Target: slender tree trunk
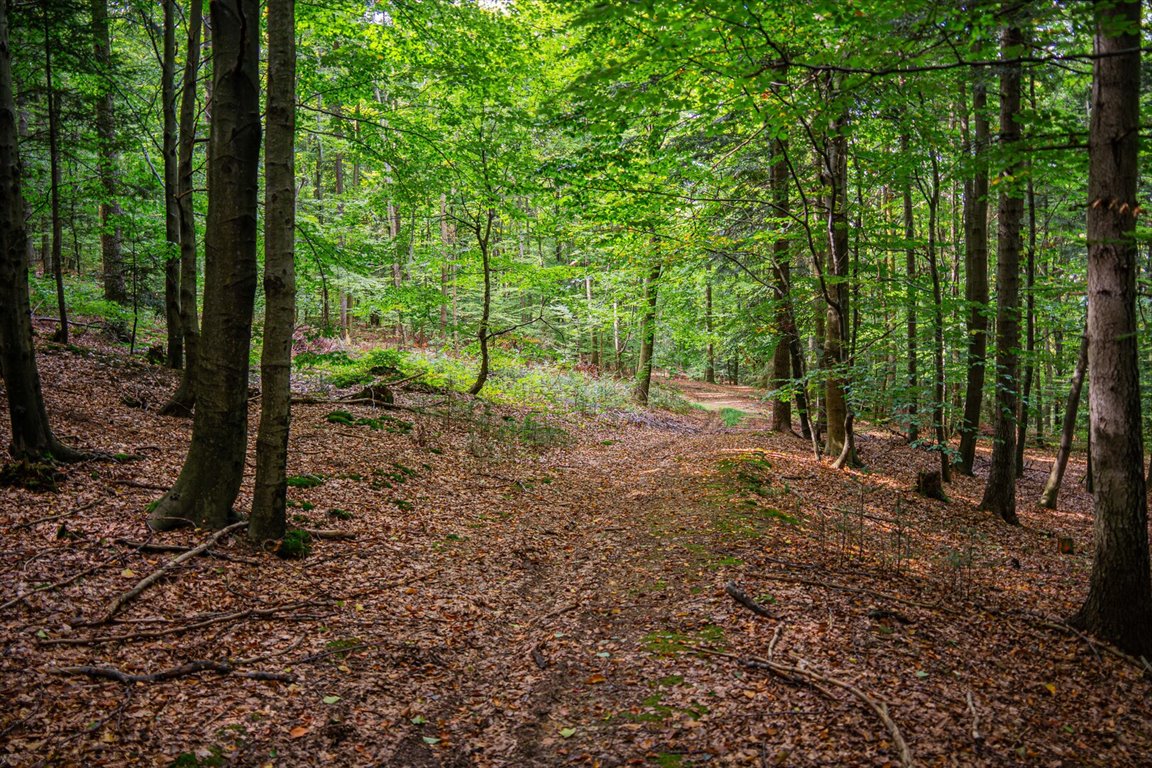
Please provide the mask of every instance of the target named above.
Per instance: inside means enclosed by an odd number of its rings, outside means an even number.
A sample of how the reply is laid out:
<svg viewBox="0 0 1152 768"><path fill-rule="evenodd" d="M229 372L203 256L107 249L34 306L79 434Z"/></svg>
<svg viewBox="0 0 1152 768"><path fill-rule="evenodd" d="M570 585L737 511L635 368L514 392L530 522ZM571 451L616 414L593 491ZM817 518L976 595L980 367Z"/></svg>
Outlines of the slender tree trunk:
<svg viewBox="0 0 1152 768"><path fill-rule="evenodd" d="M951 459L948 454L948 444L944 421L945 393L945 365L944 325L941 282L937 245L936 225L939 213L941 179L938 160L932 155L931 162L932 174L931 185L926 195L929 210L927 256L933 292L933 323L934 345L933 349L934 369L932 419L936 442L935 449L939 455L942 482L951 482Z"/></svg>
<svg viewBox="0 0 1152 768"><path fill-rule="evenodd" d="M489 375L490 363L489 343L491 338L490 326L491 299L492 295L490 246L493 226L496 215L494 209L488 209L483 224L477 223L475 231L481 254L483 279L483 288L481 318L478 325L477 334L481 357L480 366L475 380L468 393L478 395L484 386Z"/></svg>
<svg viewBox="0 0 1152 768"><path fill-rule="evenodd" d="M777 337L773 352L771 385L775 393L772 403L771 429L778 432L792 432L791 398L789 390L799 383L792 380L791 344L796 332L791 302L790 246L783 225L778 225L778 233L773 243L772 262L774 277L773 291L776 304L775 313ZM789 178L786 143L779 139L774 142L773 151L774 156L771 171L771 183L775 216L780 220L787 214Z"/></svg>
<svg viewBox="0 0 1152 768"><path fill-rule="evenodd" d="M243 477L246 454L249 358L253 307L257 276L256 241L259 155L261 139L259 77L260 0L213 0L210 7L213 36L213 113L210 133L203 328L196 384L197 399L190 449L174 487L159 500L148 521L154 529L162 530L189 524L207 528L221 528L234 516L232 507Z"/></svg>
<svg viewBox="0 0 1152 768"><path fill-rule="evenodd" d="M828 430L826 454L837 457L832 466L838 468L858 464L854 447L853 420L847 394L849 385L847 368L849 355L850 331L849 247L847 209L848 174L847 129L848 118L846 109L833 120L826 148L826 186L828 190L827 233L829 245L829 272L834 281L825 287L829 297L825 343L825 365L829 372L826 387Z"/></svg>
<svg viewBox="0 0 1152 768"><path fill-rule="evenodd" d="M644 307L641 322L641 343L633 399L641 405L648 405L652 373L659 284L663 265L657 256L655 258L644 286Z"/></svg>
<svg viewBox="0 0 1152 768"><path fill-rule="evenodd" d="M55 88L52 60L52 45L49 22L49 10L47 5L42 5L45 54L45 71L49 129L51 223L51 255L52 269L55 280L58 308L59 326L52 339L66 345L69 340L69 330L63 278L62 239L61 188L62 184L59 143L59 97Z"/></svg>
<svg viewBox="0 0 1152 768"><path fill-rule="evenodd" d="M83 459L81 454L62 445L51 430L43 398L33 343L28 277L29 265L21 178L22 168L19 156L17 117L13 94L8 20L9 0L0 0L0 375L3 379L11 426L11 442L7 449L14 459L40 461L46 456L65 461Z"/></svg>
<svg viewBox="0 0 1152 768"><path fill-rule="evenodd" d="M1140 113L1140 49L1141 3L1098 0L1095 4L1097 22L1089 141L1088 270L1088 312L1089 366L1093 380L1089 395L1094 483L1094 558L1088 596L1072 623L1110 641L1131 654L1152 656L1152 578L1150 574L1147 504L1143 463L1136 311L1137 250L1134 235L1140 201L1137 195Z"/></svg>
<svg viewBox="0 0 1152 768"><path fill-rule="evenodd" d="M1029 228L1026 252L1025 281L1025 312L1026 338L1024 375L1017 419L1016 458L1016 477L1022 477L1024 472L1024 451L1032 397L1033 382L1035 369L1035 271L1036 223L1034 186L1031 172L1029 171L1027 185L1027 203Z"/></svg>
<svg viewBox="0 0 1152 768"><path fill-rule="evenodd" d="M715 384L715 349L713 337L714 329L713 306L713 291L711 279L711 269L709 269L705 289L705 321L706 343L706 364L704 377L705 383Z"/></svg>
<svg viewBox="0 0 1152 768"><path fill-rule="evenodd" d="M191 416L195 402L195 370L198 362L199 326L197 303L197 244L193 201L194 185L194 156L196 133L196 96L200 54L200 36L202 25L202 0L190 0L188 11L188 33L187 52L183 75L179 123L178 199L180 258L180 320L185 358L181 384L160 413L167 415Z"/></svg>
<svg viewBox="0 0 1152 768"><path fill-rule="evenodd" d="M165 197L165 233L167 244L165 268L166 362L168 367L176 369L183 367L184 359L180 301L180 218L178 192L177 121L175 86L175 0L163 0L163 43L162 68L163 166Z"/></svg>
<svg viewBox="0 0 1152 768"><path fill-rule="evenodd" d="M292 339L295 316L295 174L294 151L295 115L295 47L294 0L267 0L268 63L265 162L265 248L264 287L266 303L261 369L261 409L256 458L257 462L251 517L248 532L249 539L257 544L281 539L285 534L286 473L290 418Z"/></svg>
<svg viewBox="0 0 1152 768"><path fill-rule="evenodd" d="M450 236L450 225L447 208L447 197L444 193L440 196L440 237L442 246L444 250L444 258L441 268L441 278L440 282L441 298L439 318L440 332L441 336L446 338L448 334L448 319L450 268L449 260L452 248L452 240Z"/></svg>
<svg viewBox="0 0 1152 768"><path fill-rule="evenodd" d="M918 371L917 284L918 273L914 243L915 236L911 179L905 179L902 192L905 250L907 350L907 397L906 414L908 422L908 439L910 443L918 441L919 436L918 396L919 392ZM900 137L901 149L906 157L909 152L909 136L905 133Z"/></svg>
<svg viewBox="0 0 1152 768"><path fill-rule="evenodd" d="M98 92L96 100L97 174L100 180L101 193L99 208L103 290L105 299L122 304L128 304L122 250L122 234L119 222L121 211L118 199L118 174L119 154L115 147L115 120L111 64L111 53L106 0L91 0L91 11L95 62L98 69Z"/></svg>
<svg viewBox="0 0 1152 768"><path fill-rule="evenodd" d="M971 151L975 167L974 175L965 185L964 216L965 242L965 297L968 305L967 332L967 374L963 414L961 423L958 470L961 474L972 476L976 443L979 432L986 369L989 289L988 282L988 197L989 183L987 157L989 122L987 115L987 89L983 72L975 69L973 83L973 119L974 129Z"/></svg>
<svg viewBox="0 0 1152 768"><path fill-rule="evenodd" d="M992 512L1008 523L1019 524L1016 509L1015 479L1017 390L1018 385L1020 229L1023 216L1023 191L1013 188L1025 165L1019 158L1020 127L1017 122L1021 101L1021 66L1015 60L1023 49L1024 37L1017 21L1012 20L1002 34L1002 54L1006 62L1002 67L1000 91L1000 108L1001 118L1000 145L1009 158L1008 165L1001 176L997 254L996 379L996 426L991 469L979 508Z"/></svg>
<svg viewBox="0 0 1152 768"><path fill-rule="evenodd" d="M1059 448L1047 482L1043 491L1040 503L1045 508L1056 509L1063 477L1065 473L1075 434L1078 410L1081 398L1081 394L1088 363L1088 337L1086 332L1082 338L1080 349L1072 377L1064 415Z"/></svg>

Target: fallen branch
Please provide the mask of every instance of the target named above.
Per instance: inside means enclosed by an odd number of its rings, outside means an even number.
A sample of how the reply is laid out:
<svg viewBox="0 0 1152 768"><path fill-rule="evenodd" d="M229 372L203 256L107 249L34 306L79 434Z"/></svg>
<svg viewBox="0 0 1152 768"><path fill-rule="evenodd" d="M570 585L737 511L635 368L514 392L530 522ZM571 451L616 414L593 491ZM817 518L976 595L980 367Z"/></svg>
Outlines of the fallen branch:
<svg viewBox="0 0 1152 768"><path fill-rule="evenodd" d="M141 580L131 589L124 593L111 603L99 620L91 623L96 625L107 623L128 603L178 565L201 554L229 534L248 525L248 521L240 521L217 531L202 543L167 562L161 567Z"/></svg>
<svg viewBox="0 0 1152 768"><path fill-rule="evenodd" d="M769 671L788 680L801 680L811 685L827 695L831 693L823 686L831 686L845 691L856 697L875 713L885 725L900 756L901 765L905 768L911 768L914 764L911 752L899 728L889 713L886 703L877 700L858 687L846 681L816 672L802 660L794 664L785 664L772 659L752 656L742 656L701 646L687 645L688 649L694 652L731 659L747 667Z"/></svg>
<svg viewBox="0 0 1152 768"><path fill-rule="evenodd" d="M18 530L33 527L40 524L57 520L77 514L93 507L109 497L104 496L94 500L69 511L39 518L13 526L13 530Z"/></svg>
<svg viewBox="0 0 1152 768"><path fill-rule="evenodd" d="M47 669L50 674L65 675L85 675L90 677L109 680L125 684L160 682L203 672L211 672L222 675L236 675L250 679L293 683L296 678L289 674L255 671L240 671L233 664L209 660L195 660L174 668L155 673L142 675L125 673L113 667L79 666Z"/></svg>
<svg viewBox="0 0 1152 768"><path fill-rule="evenodd" d="M356 534L351 532L336 530L313 529L303 528L303 530L311 536L318 539L335 540L352 540L356 539Z"/></svg>
<svg viewBox="0 0 1152 768"><path fill-rule="evenodd" d="M970 689L967 693L967 703L969 712L972 718L972 724L971 735L975 745L975 751L979 754L984 742L984 737L979 728L979 720L977 711L974 704L974 698Z"/></svg>
<svg viewBox="0 0 1152 768"><path fill-rule="evenodd" d="M736 602L761 617L777 620L781 618L779 615L769 610L751 598L739 588L735 581L729 581L725 588L726 593Z"/></svg>
<svg viewBox="0 0 1152 768"><path fill-rule="evenodd" d="M154 639L174 634L181 634L225 622L237 622L253 618L271 619L276 618L279 612L290 611L310 605L310 600L264 609L251 609L212 616L190 624L160 629L96 637L65 637L40 640L40 645L94 645L115 642L126 642L140 640Z"/></svg>
<svg viewBox="0 0 1152 768"><path fill-rule="evenodd" d="M120 538L113 540L116 544L135 548L143 552L161 553L166 552L184 552L187 548L179 545L157 544L146 542L140 542ZM247 558L216 551L210 549L201 553L202 556L212 557L229 561L252 565L261 564L260 560L253 558Z"/></svg>
<svg viewBox="0 0 1152 768"><path fill-rule="evenodd" d="M927 609L934 610L956 615L961 613L956 610L945 606L940 603L928 603L866 588L850 586L816 580L784 575L777 575L766 572L756 573L756 577L781 582L805 585L856 593L865 594L880 599L889 600Z"/></svg>
<svg viewBox="0 0 1152 768"><path fill-rule="evenodd" d="M162 491L165 492L171 490L173 484L161 484L151 483L127 479L109 481L115 485L150 490Z"/></svg>
<svg viewBox="0 0 1152 768"><path fill-rule="evenodd" d="M123 556L120 553L97 564L66 579L47 585L41 587L37 587L22 593L0 605L0 611L8 608L20 602L30 595L38 593L51 591L68 585L102 568Z"/></svg>

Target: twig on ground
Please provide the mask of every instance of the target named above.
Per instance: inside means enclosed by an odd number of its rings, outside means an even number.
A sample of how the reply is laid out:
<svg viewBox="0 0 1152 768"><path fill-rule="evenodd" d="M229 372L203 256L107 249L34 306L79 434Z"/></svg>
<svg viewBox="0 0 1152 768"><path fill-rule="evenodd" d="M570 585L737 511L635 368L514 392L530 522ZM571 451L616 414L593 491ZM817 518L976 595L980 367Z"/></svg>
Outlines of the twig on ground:
<svg viewBox="0 0 1152 768"><path fill-rule="evenodd" d="M240 521L217 531L200 544L167 562L163 566L147 576L139 582L131 589L121 595L111 603L100 618L91 624L97 625L107 623L129 602L159 580L172 569L184 562L197 556L217 543L223 538L233 532L248 525L248 521Z"/></svg>
<svg viewBox="0 0 1152 768"><path fill-rule="evenodd" d="M258 671L242 671L237 669L235 664L209 660L195 660L174 668L143 675L126 673L112 667L90 666L77 666L47 669L47 673L59 675L82 675L126 684L160 682L203 672L212 672L222 675L236 675L250 679L283 682L292 682L297 678L289 674Z"/></svg>
<svg viewBox="0 0 1152 768"><path fill-rule="evenodd" d="M785 664L771 659L752 656L745 656L688 644L687 648L694 652L731 659L747 667L766 670L790 680L803 680L832 698L826 686L831 686L845 691L856 697L873 711L885 725L900 756L901 765L905 768L910 768L914 763L910 750L899 728L889 713L885 703L876 699L852 683L814 671L809 665L802 660L794 664Z"/></svg>
<svg viewBox="0 0 1152 768"><path fill-rule="evenodd" d="M39 518L13 526L13 530L19 530L33 527L40 524L57 520L74 515L87 510L95 506L102 501L106 500L108 497L104 496L82 505L69 511Z"/></svg>
<svg viewBox="0 0 1152 768"><path fill-rule="evenodd" d="M356 534L351 532L336 530L330 530L301 528L311 536L318 539L333 540L352 540L356 539Z"/></svg>
<svg viewBox="0 0 1152 768"><path fill-rule="evenodd" d="M977 755L980 752L984 742L984 737L979 728L979 719L977 711L975 707L973 694L970 689L967 693L967 706L972 718L972 722L971 735L974 742Z"/></svg>
<svg viewBox="0 0 1152 768"><path fill-rule="evenodd" d="M116 544L135 548L143 552L152 552L156 553L167 552L184 552L188 548L178 545L158 544L147 542L140 542L119 538L114 540ZM209 549L200 554L203 556L212 557L229 561L252 565L258 565L263 561L253 558L247 558Z"/></svg>
<svg viewBox="0 0 1152 768"><path fill-rule="evenodd" d="M879 599L889 600L927 609L956 615L961 612L938 603L929 603L860 587L855 587L817 580L785 575L778 575L767 572L758 572L755 577L787 583L791 583L870 595Z"/></svg>
<svg viewBox="0 0 1152 768"><path fill-rule="evenodd" d="M101 569L116 560L123 556L119 553L107 559L66 579L41 587L37 587L22 593L0 605L0 612L18 603L33 594L51 591L69 585L82 578Z"/></svg>
<svg viewBox="0 0 1152 768"><path fill-rule="evenodd" d="M148 490L153 490L165 492L172 488L172 484L159 484L127 479L119 479L115 480L109 480L110 484Z"/></svg>
<svg viewBox="0 0 1152 768"><path fill-rule="evenodd" d="M154 639L174 634L181 634L224 622L237 622L253 618L267 619L280 618L276 615L285 611L292 611L310 605L312 601L304 601L263 609L251 609L212 616L189 624L162 629L95 637L63 637L40 640L40 645L92 645L116 642L127 642L141 640Z"/></svg>
<svg viewBox="0 0 1152 768"><path fill-rule="evenodd" d="M726 585L725 590L728 595L736 602L761 617L778 620L782 617L766 608L751 598L737 585L735 581L729 581Z"/></svg>

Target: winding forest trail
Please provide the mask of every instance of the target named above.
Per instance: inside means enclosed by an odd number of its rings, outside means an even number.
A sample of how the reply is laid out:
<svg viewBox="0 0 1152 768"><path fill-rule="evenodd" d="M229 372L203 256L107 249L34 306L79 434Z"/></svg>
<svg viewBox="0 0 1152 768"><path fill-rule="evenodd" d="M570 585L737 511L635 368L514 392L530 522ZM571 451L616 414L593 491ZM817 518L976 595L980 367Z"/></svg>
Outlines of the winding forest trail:
<svg viewBox="0 0 1152 768"><path fill-rule="evenodd" d="M914 473L934 460L885 433L862 431L859 444L868 472L838 472L812 459L805 440L763 432L754 421L728 429L716 414L611 413L555 418L545 427L465 398L411 418L411 429L390 431L328 422L329 405L297 408L290 471L323 481L292 489L293 524L339 531L352 539L321 538L303 561L280 561L233 540L160 581L108 625L90 625L109 601L171 557L120 543L145 540L143 506L178 470L188 424L122 405L125 396L152 403L173 383L169 371L52 351L43 356L52 406L76 441L84 433L139 459L71 468L58 495L2 488L6 549L0 553L2 595L26 595L1 611L0 695L12 704L0 714L0 764L481 766L899 765L901 757L884 722L859 699L837 688L782 677L739 660L765 656L850 685L885 704L918 765L1140 765L1152 751L1152 726L1144 709L1152 684L1135 669L1052 623L1074 607L1088 580L1089 557L1057 555L1051 533L1073 535L1079 552L1091 551L1084 495L1069 483L1062 513L1023 509L1024 527L1008 529L975 510L980 480L957 479L948 505L909 494ZM141 675L173 669L192 660L230 660L238 670L292 675L291 683L203 673L125 686L67 670L93 664ZM749 412L756 404L745 391L715 386L712 399ZM760 617L725 594L730 581L779 618ZM1035 496L1043 479L1035 471L1022 482L1021 497ZM184 531L161 539L190 546L205 536Z"/></svg>

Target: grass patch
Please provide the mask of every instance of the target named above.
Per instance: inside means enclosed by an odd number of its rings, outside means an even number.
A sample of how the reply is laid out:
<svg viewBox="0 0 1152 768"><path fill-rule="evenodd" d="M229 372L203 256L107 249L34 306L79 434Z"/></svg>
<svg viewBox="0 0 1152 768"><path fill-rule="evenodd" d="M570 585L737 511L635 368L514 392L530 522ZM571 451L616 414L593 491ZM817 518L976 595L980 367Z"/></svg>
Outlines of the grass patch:
<svg viewBox="0 0 1152 768"><path fill-rule="evenodd" d="M295 475L287 477L286 482L288 487L299 488L313 488L324 484L325 480L322 476L314 474L306 474L304 475Z"/></svg>
<svg viewBox="0 0 1152 768"><path fill-rule="evenodd" d="M735 408L728 407L720 408L719 415L725 427L734 427L738 426L746 420L750 416L745 412Z"/></svg>

